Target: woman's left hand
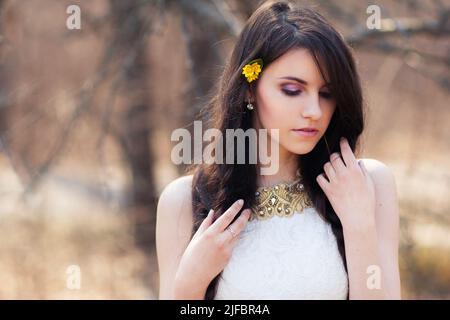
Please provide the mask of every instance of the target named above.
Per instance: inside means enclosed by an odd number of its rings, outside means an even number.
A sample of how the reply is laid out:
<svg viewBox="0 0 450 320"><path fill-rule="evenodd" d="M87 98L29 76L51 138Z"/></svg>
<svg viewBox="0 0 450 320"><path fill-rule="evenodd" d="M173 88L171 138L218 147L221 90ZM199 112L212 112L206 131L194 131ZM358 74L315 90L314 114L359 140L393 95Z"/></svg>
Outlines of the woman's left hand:
<svg viewBox="0 0 450 320"><path fill-rule="evenodd" d="M330 161L324 164L324 169L327 179L323 173L317 176L316 180L326 195L339 218L342 224L344 229L348 228L364 230L364 227L375 227L375 190L373 182L369 174L362 161L357 161L347 139L343 138L340 143L342 159L338 152L333 153L330 157Z"/></svg>

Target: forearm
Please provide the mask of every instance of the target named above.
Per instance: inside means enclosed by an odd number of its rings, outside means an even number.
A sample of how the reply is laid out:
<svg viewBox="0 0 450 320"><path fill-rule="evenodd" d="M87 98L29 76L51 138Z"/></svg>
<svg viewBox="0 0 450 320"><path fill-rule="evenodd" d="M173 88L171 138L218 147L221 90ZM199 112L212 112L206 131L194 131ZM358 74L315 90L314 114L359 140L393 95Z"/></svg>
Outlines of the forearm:
<svg viewBox="0 0 450 320"><path fill-rule="evenodd" d="M346 257L349 280L349 299L384 299L385 295L383 283L382 271L380 267L380 259L378 249L378 244L375 223L366 226L346 227L343 228L345 243ZM371 281L375 279L379 280Z"/></svg>

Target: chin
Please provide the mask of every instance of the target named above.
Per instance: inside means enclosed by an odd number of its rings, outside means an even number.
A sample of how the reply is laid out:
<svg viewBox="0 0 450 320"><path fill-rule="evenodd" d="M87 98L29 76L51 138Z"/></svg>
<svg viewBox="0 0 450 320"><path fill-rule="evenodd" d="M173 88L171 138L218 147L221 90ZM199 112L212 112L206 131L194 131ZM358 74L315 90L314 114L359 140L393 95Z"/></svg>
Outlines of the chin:
<svg viewBox="0 0 450 320"><path fill-rule="evenodd" d="M285 149L292 153L300 155L306 154L312 151L316 145L315 143L300 143L302 144L296 143L298 144L287 146L285 146Z"/></svg>

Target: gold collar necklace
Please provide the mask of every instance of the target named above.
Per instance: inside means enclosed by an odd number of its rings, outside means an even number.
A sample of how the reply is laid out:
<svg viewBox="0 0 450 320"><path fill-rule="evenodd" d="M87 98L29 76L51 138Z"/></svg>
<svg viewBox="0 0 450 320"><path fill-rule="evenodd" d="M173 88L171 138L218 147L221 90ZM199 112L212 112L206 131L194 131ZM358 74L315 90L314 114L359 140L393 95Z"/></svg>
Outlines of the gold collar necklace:
<svg viewBox="0 0 450 320"><path fill-rule="evenodd" d="M252 208L253 213L249 220L253 220L255 216L259 220L264 220L272 217L275 215L282 217L287 217L291 216L296 212L301 212L305 208L313 206L312 202L304 189L301 177L291 183L283 182L267 187L258 187L255 193L256 199L255 204ZM300 176L298 172L296 176Z"/></svg>

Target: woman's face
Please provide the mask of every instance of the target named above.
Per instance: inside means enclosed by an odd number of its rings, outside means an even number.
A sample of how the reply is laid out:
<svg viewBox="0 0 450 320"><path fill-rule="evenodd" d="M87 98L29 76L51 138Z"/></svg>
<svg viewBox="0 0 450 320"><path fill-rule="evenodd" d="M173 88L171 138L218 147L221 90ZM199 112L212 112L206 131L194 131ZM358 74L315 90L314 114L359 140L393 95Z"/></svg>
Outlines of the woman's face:
<svg viewBox="0 0 450 320"><path fill-rule="evenodd" d="M325 132L329 124L336 106L335 100L331 95L329 90L312 55L308 50L299 48L290 50L262 70L257 83L255 97L250 101L255 101L255 106L253 119L255 127L269 129L279 129L279 144L280 152L287 151L297 154L307 154L313 149ZM295 130L310 127L318 130L315 135L307 135Z"/></svg>

